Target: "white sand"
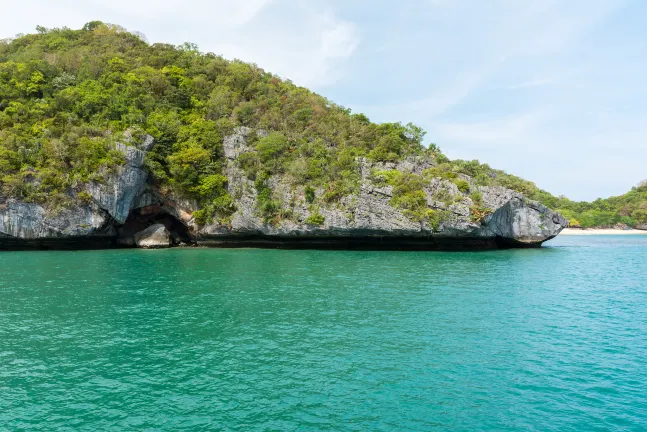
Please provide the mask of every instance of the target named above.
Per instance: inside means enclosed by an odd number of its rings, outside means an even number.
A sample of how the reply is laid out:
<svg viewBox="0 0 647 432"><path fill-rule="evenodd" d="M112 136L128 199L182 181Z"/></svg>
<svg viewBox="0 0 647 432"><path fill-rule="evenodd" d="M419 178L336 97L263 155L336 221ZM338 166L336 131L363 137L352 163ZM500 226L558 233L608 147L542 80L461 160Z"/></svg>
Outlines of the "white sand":
<svg viewBox="0 0 647 432"><path fill-rule="evenodd" d="M559 235L647 235L647 231L641 230L631 230L609 229L585 229L565 228Z"/></svg>

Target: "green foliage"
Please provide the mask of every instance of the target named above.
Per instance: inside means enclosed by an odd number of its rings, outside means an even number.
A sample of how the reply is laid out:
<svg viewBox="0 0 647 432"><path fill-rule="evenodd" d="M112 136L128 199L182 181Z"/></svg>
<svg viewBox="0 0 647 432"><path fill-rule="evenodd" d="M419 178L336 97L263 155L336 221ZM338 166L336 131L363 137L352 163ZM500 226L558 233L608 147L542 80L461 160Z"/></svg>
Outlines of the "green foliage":
<svg viewBox="0 0 647 432"><path fill-rule="evenodd" d="M272 191L268 184L269 176L268 172L263 172L255 179L255 186L257 193L257 197L256 201L257 205L257 210L259 214L263 219L265 223L278 224L280 220L281 203L278 201L273 199Z"/></svg>
<svg viewBox="0 0 647 432"><path fill-rule="evenodd" d="M470 189L470 185L469 184L466 180L461 179L455 182L460 192L461 191L463 193L468 193Z"/></svg>
<svg viewBox="0 0 647 432"><path fill-rule="evenodd" d="M428 209L426 212L425 217L429 226L433 229L434 233L435 232L439 231L440 226L442 222L449 220L451 216L449 212L445 210L434 210Z"/></svg>
<svg viewBox="0 0 647 432"><path fill-rule="evenodd" d="M432 196L432 198L436 201L443 202L447 204L450 204L453 200L452 196L448 190L444 188L439 188Z"/></svg>
<svg viewBox="0 0 647 432"><path fill-rule="evenodd" d="M396 161L407 155L419 153L423 150L422 143L425 133L422 129L410 123L404 127L398 123L389 123L378 126L378 130L381 136L377 138L377 143L368 154L369 157L377 161Z"/></svg>
<svg viewBox="0 0 647 432"><path fill-rule="evenodd" d="M125 160L114 146L127 130L153 135L156 144L145 160L156 183L183 196L198 200L200 207L195 219L205 223L215 218L224 222L233 210L233 202L227 191L223 140L238 127L246 125L261 136L250 135L250 150L238 156L236 163L256 185L260 213L269 224L289 215L281 209L267 183L268 175L280 174L296 185L323 189L322 201L331 203L358 192L360 181L358 161L363 157L375 161L397 161L414 154L434 159L436 164L421 176L386 171L373 173L373 181L394 186L393 204L418 221L427 221L447 215L430 215L422 196L422 183L433 177L456 182L462 193L470 192L469 185L508 187L564 213L583 226L606 226L624 222L632 226L647 223L647 185L641 184L623 196L585 203L554 196L523 179L492 168L477 161L449 160L436 144L423 145L425 131L412 124L390 123L374 124L364 114L354 114L322 97L249 63L228 60L211 53L200 53L195 45L148 44L141 36L114 25L92 20L79 30L37 28L37 33L0 42L0 194L62 207L72 200L88 181L101 181ZM482 213L477 193L472 192L476 217ZM459 173L472 177L471 183L458 179Z"/></svg>
<svg viewBox="0 0 647 432"><path fill-rule="evenodd" d="M324 224L325 222L325 217L322 215L317 211L313 213L305 220L306 224L316 226L320 226Z"/></svg>
<svg viewBox="0 0 647 432"><path fill-rule="evenodd" d="M376 171L378 170L371 172L373 182L379 185L390 185L394 186L400 178L403 173L397 170L390 170Z"/></svg>
<svg viewBox="0 0 647 432"><path fill-rule="evenodd" d="M267 136L259 140L256 147L258 154L265 167L274 173L281 172L283 159L282 156L289 150L290 146L286 137L279 133L272 133Z"/></svg>
<svg viewBox="0 0 647 432"><path fill-rule="evenodd" d="M63 198L85 181L98 180L124 161L114 149L115 140L130 128L152 135L157 143L146 159L146 165L157 183L187 197L197 199L202 207L197 219L204 221L230 211L221 177L226 163L223 153L223 139L241 125L270 133L256 141L254 151L241 154L237 162L252 180L265 172L272 174L288 174L295 184L325 188L323 199L330 203L359 190L358 156L371 157L377 160L391 160L423 151L424 131L415 125L397 123L373 124L362 114L354 114L320 96L269 73L252 64L227 60L211 53L200 53L195 45L147 44L141 36L114 25L92 20L79 30L38 28L36 33L0 43L0 185L2 193L32 201L63 202ZM262 213L270 220L281 216L265 187L261 187ZM25 182L26 174L34 180Z"/></svg>
<svg viewBox="0 0 647 432"><path fill-rule="evenodd" d="M305 194L305 199L307 203L313 203L315 199L315 188L314 190L310 185L306 186L304 194Z"/></svg>
<svg viewBox="0 0 647 432"><path fill-rule="evenodd" d="M429 208L427 204L427 196L423 189L426 183L425 178L416 174L406 173L395 170L389 170L385 171L376 171L372 173L373 181L379 184L387 184L393 186L390 204L394 207L402 210L403 214L415 221L420 222L426 222L436 229L442 220L442 214Z"/></svg>
<svg viewBox="0 0 647 432"><path fill-rule="evenodd" d="M236 209L232 198L227 192L207 202L203 202L202 208L193 213L196 222L200 225L212 222L217 216L217 222L221 223L225 223L229 221L229 217Z"/></svg>

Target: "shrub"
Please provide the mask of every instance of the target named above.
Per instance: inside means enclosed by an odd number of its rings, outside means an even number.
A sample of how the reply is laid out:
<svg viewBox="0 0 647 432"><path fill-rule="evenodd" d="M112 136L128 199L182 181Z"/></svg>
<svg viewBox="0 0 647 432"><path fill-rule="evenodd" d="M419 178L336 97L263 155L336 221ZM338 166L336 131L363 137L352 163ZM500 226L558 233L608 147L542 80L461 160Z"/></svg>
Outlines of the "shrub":
<svg viewBox="0 0 647 432"><path fill-rule="evenodd" d="M374 170L371 174L371 180L375 183L379 185L395 185L398 180L402 174L399 170Z"/></svg>
<svg viewBox="0 0 647 432"><path fill-rule="evenodd" d="M470 218L472 222L477 223L484 223L487 217L492 213L491 209L483 207L480 205L475 205L470 208Z"/></svg>
<svg viewBox="0 0 647 432"><path fill-rule="evenodd" d="M460 192L461 191L463 193L468 193L470 189L470 185L469 184L466 180L461 179L455 182Z"/></svg>
<svg viewBox="0 0 647 432"><path fill-rule="evenodd" d="M306 224L316 226L320 226L324 224L325 222L325 217L322 215L317 211L316 212L311 214L306 220Z"/></svg>
<svg viewBox="0 0 647 432"><path fill-rule="evenodd" d="M78 192L76 195L79 200L84 203L88 204L92 202L92 196L86 191L85 190Z"/></svg>
<svg viewBox="0 0 647 432"><path fill-rule="evenodd" d="M261 161L263 162L264 168L273 173L282 172L285 161L285 154L289 151L290 145L286 137L279 133L273 133L261 139L256 143L256 148Z"/></svg>
<svg viewBox="0 0 647 432"><path fill-rule="evenodd" d="M314 201L315 197L315 191L312 187L308 185L305 189L305 198L306 202L311 203Z"/></svg>
<svg viewBox="0 0 647 432"><path fill-rule="evenodd" d="M272 192L267 183L269 176L266 172L262 172L257 178L255 182L255 186L257 193L257 201L256 199L257 211L265 223L278 224L279 220L279 212L281 208L281 204L279 201L272 199Z"/></svg>

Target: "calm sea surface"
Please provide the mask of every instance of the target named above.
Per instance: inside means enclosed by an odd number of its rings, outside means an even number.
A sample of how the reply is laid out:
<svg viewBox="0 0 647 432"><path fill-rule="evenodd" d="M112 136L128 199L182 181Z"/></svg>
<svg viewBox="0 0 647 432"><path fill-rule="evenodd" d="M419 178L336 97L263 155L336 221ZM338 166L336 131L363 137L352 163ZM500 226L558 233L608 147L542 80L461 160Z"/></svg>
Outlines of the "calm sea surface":
<svg viewBox="0 0 647 432"><path fill-rule="evenodd" d="M0 254L0 430L164 430L267 430L414 431L437 430L470 431L566 431L647 430L647 236L565 237L551 241L544 249L467 253L450 253L178 249L162 251L14 252Z"/></svg>

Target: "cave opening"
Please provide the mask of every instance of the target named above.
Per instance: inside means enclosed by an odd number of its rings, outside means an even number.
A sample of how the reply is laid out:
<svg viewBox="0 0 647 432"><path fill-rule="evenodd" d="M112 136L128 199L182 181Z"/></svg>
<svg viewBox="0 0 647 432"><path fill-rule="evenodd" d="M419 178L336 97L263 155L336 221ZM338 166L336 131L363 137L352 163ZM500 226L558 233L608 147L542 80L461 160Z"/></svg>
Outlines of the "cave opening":
<svg viewBox="0 0 647 432"><path fill-rule="evenodd" d="M195 243L187 226L163 208L158 205L151 205L146 207L132 210L124 223L118 230L118 236L122 244L129 245L134 245L134 236L139 232L144 230L152 225L161 224L169 231L171 239L172 245L180 245L185 244L190 245Z"/></svg>

